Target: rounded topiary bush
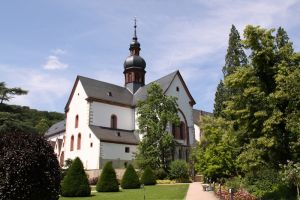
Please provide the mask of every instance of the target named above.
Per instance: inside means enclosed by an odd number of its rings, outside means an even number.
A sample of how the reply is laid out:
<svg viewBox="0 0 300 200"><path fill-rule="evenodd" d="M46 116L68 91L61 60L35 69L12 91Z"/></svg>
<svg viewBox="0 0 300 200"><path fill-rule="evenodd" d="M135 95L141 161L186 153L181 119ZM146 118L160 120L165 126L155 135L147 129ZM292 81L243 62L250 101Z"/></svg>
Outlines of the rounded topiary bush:
<svg viewBox="0 0 300 200"><path fill-rule="evenodd" d="M112 166L112 162L107 162L104 167L101 174L96 186L96 190L99 192L117 192L119 191L119 187L118 182L116 177L116 173Z"/></svg>
<svg viewBox="0 0 300 200"><path fill-rule="evenodd" d="M131 189L140 188L140 183L139 178L135 170L131 164L127 167L127 168L123 176L121 183L121 187L124 189Z"/></svg>
<svg viewBox="0 0 300 200"><path fill-rule="evenodd" d="M156 183L156 179L154 174L152 170L149 166L147 166L141 178L141 183L143 183L145 185L155 185Z"/></svg>
<svg viewBox="0 0 300 200"><path fill-rule="evenodd" d="M172 161L170 165L169 175L170 179L176 180L178 182L188 182L189 180L188 167L187 163L183 160L174 160L176 161Z"/></svg>
<svg viewBox="0 0 300 200"><path fill-rule="evenodd" d="M66 175L63 180L61 184L61 195L67 197L81 197L90 196L91 192L91 189L89 185L87 176L84 170L83 165L80 159L77 157L72 163L72 164L68 170Z"/></svg>
<svg viewBox="0 0 300 200"><path fill-rule="evenodd" d="M55 200L59 199L60 177L60 169L58 161L50 144L42 137L36 134L28 134L21 132L12 132L8 133L1 133L0 136L0 200L22 200L26 199L35 200Z"/></svg>

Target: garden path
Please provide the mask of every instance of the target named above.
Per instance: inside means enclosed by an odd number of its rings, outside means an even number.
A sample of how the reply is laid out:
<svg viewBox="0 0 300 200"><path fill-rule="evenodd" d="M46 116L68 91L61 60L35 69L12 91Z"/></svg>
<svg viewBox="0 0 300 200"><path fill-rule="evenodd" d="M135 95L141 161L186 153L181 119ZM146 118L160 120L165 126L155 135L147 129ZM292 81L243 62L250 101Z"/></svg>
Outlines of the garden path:
<svg viewBox="0 0 300 200"><path fill-rule="evenodd" d="M214 192L210 191L204 191L200 182L192 182L194 183L190 183L187 194L185 200L218 200L218 199L214 194Z"/></svg>

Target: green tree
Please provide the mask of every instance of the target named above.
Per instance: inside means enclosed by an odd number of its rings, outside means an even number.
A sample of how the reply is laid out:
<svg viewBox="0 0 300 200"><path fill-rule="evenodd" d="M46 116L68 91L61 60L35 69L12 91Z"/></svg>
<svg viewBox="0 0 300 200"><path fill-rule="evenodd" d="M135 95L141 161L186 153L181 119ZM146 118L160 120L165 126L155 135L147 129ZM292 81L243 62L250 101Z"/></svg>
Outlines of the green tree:
<svg viewBox="0 0 300 200"><path fill-rule="evenodd" d="M188 164L183 160L174 160L176 161L172 161L170 165L169 175L171 179L175 179L178 182L187 182L189 181Z"/></svg>
<svg viewBox="0 0 300 200"><path fill-rule="evenodd" d="M156 83L152 83L147 92L148 96L147 96L146 100L138 102L137 110L138 120L139 129L143 135L143 140L139 143L138 150L137 161L140 167L143 168L149 165L155 169L162 168L167 169L170 162L174 147L175 141L172 135L167 131L167 127L169 123L178 124L179 122L179 118L177 114L178 110L178 106L176 102L176 98L164 95L162 88Z"/></svg>
<svg viewBox="0 0 300 200"><path fill-rule="evenodd" d="M156 183L156 179L153 171L150 166L147 166L144 171L141 178L141 183L145 185L155 185Z"/></svg>
<svg viewBox="0 0 300 200"><path fill-rule="evenodd" d="M43 118L44 119L41 119L35 127L37 130L39 134L44 135L46 131L50 128L49 123L47 119Z"/></svg>
<svg viewBox="0 0 300 200"><path fill-rule="evenodd" d="M220 80L219 85L218 83L217 89L215 94L214 107L213 113L215 117L219 117L222 116L222 112L225 108L226 94L226 89L222 80Z"/></svg>
<svg viewBox="0 0 300 200"><path fill-rule="evenodd" d="M216 118L208 116L204 116L201 128L205 133L204 137L198 145L193 151L193 156L195 160L195 166L196 170L204 175L213 179L229 177L237 174L236 162L235 160L240 148L236 144L236 138L232 133L233 129L231 123L226 121L222 118Z"/></svg>
<svg viewBox="0 0 300 200"><path fill-rule="evenodd" d="M0 104L3 104L4 101L8 101L12 98L13 98L14 95L24 95L28 93L29 92L20 88L14 87L16 88L7 88L5 82L0 82Z"/></svg>
<svg viewBox="0 0 300 200"><path fill-rule="evenodd" d="M289 164L283 165L282 174L283 180L287 182L288 184L292 184L292 185L296 186L297 190L297 196L299 200L300 200L300 163L295 163L292 161L291 161L287 163Z"/></svg>
<svg viewBox="0 0 300 200"><path fill-rule="evenodd" d="M234 25L232 25L231 30L229 35L229 39L226 57L225 58L225 65L222 70L225 77L235 72L235 71L238 66L242 66L246 65L248 61L245 53L243 47L240 36L238 31Z"/></svg>
<svg viewBox="0 0 300 200"><path fill-rule="evenodd" d="M225 65L224 65L222 70L223 72L224 78L231 74L233 74L239 66L245 66L247 63L247 57L243 49L243 47L240 36L238 31L234 25L232 25L229 37L227 52L225 59ZM237 92L237 90L232 90L231 88L227 88L224 84L222 80L221 80L217 87L217 90L215 94L214 115L216 117L220 117L220 116L224 117L224 114L221 112L224 110L226 101L230 99L231 95Z"/></svg>
<svg viewBox="0 0 300 200"><path fill-rule="evenodd" d="M140 183L139 178L133 166L130 163L126 169L126 170L123 176L121 183L121 187L124 189L131 189L140 188Z"/></svg>
<svg viewBox="0 0 300 200"><path fill-rule="evenodd" d="M81 161L77 156L72 163L72 164L68 170L66 175L63 180L61 184L61 192L62 196L69 197L83 197L90 196L91 192L91 189L88 183L88 179L86 173L85 173L83 165Z"/></svg>
<svg viewBox="0 0 300 200"><path fill-rule="evenodd" d="M118 182L116 177L116 173L112 165L112 162L107 162L104 167L103 169L96 185L96 190L99 192L117 192L119 191L119 187Z"/></svg>
<svg viewBox="0 0 300 200"><path fill-rule="evenodd" d="M225 86L233 90L238 90L242 92L232 95L230 101L227 102L226 113L231 115L237 131L237 140L240 146L243 146L243 150L237 158L242 168L247 171L255 171L259 165L267 164L278 169L278 163L284 164L287 159L299 159L299 129L292 128L300 119L294 116L299 116L299 79L299 63L300 59L299 54L294 53L291 42L289 42L288 37L284 30L280 28L274 37L274 29L268 30L259 27L247 26L244 32L245 39L244 43L250 54L251 60L247 66L237 68L236 72L230 75L225 78ZM260 162L252 156L254 153L256 158L261 158Z"/></svg>

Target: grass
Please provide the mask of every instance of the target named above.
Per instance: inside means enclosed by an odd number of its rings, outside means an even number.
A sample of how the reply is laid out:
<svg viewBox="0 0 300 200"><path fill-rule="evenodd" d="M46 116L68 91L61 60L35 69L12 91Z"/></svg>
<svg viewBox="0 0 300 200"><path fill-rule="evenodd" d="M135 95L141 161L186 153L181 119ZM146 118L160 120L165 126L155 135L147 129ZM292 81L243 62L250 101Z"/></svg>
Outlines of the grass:
<svg viewBox="0 0 300 200"><path fill-rule="evenodd" d="M88 197L62 197L58 200L143 200L144 198L144 191L145 193L145 199L150 200L183 200L186 194L188 188L188 184L179 184L177 185L162 185L150 186L146 186L145 189L132 189L122 190L119 192L110 192L106 193L92 192L92 196Z"/></svg>

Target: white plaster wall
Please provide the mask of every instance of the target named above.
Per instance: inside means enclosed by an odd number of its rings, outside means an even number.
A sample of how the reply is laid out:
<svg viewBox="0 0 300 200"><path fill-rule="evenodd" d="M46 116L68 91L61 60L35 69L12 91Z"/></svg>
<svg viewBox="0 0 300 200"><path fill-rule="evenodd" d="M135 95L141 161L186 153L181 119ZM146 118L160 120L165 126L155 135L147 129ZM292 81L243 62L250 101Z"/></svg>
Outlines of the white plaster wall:
<svg viewBox="0 0 300 200"><path fill-rule="evenodd" d="M200 139L200 129L198 125L194 124L195 136L195 141L196 139L199 143Z"/></svg>
<svg viewBox="0 0 300 200"><path fill-rule="evenodd" d="M169 96L172 96L177 97L177 101L179 109L183 112L185 116L187 121L187 125L189 130L189 134L190 144L192 144L195 142L194 139L195 138L194 133L193 113L193 107L189 104L190 100L190 99L178 75L176 75L173 81L168 89L165 94ZM180 117L182 121L184 121L181 115L179 111L179 117ZM179 87L179 91L176 91L176 88Z"/></svg>
<svg viewBox="0 0 300 200"><path fill-rule="evenodd" d="M101 142L101 149L102 149L101 153L101 157L104 159L112 159L129 160L133 160L135 157L135 155L137 147L136 145L118 144L113 143ZM129 147L130 148L130 152L128 153L125 152L125 147Z"/></svg>
<svg viewBox="0 0 300 200"><path fill-rule="evenodd" d="M97 102L92 102L91 105L91 113L92 117L90 123L92 125L107 127L111 127L111 116L116 114L117 118L117 128L119 129L132 130L134 129L134 109L120 106L113 105Z"/></svg>
<svg viewBox="0 0 300 200"><path fill-rule="evenodd" d="M65 160L69 158L73 159L79 157L83 163L85 169L99 169L100 144L100 142L97 138L92 132L89 127L89 117L90 103L86 101L87 96L84 90L80 81L79 81L76 88L69 106L69 111L67 112L66 125L66 132L65 155ZM81 133L81 147L79 151L77 148L78 134ZM72 135L74 135L74 150L70 152L71 138ZM77 114L79 117L79 121L78 128L75 128L75 118ZM90 143L93 143L93 147L90 147Z"/></svg>

